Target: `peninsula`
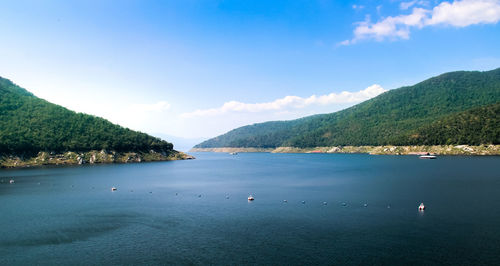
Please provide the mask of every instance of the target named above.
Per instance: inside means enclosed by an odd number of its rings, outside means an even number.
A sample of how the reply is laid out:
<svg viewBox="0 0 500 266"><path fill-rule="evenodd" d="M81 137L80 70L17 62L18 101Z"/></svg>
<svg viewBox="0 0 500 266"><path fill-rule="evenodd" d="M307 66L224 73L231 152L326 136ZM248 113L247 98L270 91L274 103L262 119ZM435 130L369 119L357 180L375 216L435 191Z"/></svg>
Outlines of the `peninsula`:
<svg viewBox="0 0 500 266"><path fill-rule="evenodd" d="M7 79L0 78L0 168L11 167L26 167L46 165L58 165L96 163L118 163L190 159L194 157L174 150L173 144L158 138L149 135L116 125L102 118L72 111L39 98Z"/></svg>

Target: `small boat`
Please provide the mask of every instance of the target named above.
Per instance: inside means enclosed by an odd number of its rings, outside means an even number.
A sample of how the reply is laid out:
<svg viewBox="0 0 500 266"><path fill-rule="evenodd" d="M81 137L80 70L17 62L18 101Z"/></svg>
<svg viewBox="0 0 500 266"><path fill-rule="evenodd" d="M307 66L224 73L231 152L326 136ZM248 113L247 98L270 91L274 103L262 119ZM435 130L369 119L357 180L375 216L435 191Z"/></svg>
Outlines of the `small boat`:
<svg viewBox="0 0 500 266"><path fill-rule="evenodd" d="M327 204L326 200L324 203L323 201L323 205L327 205Z"/></svg>
<svg viewBox="0 0 500 266"><path fill-rule="evenodd" d="M116 191L118 189L116 187L112 187L111 190L112 191Z"/></svg>
<svg viewBox="0 0 500 266"><path fill-rule="evenodd" d="M363 207L367 207L368 205L366 202L363 206Z"/></svg>
<svg viewBox="0 0 500 266"><path fill-rule="evenodd" d="M15 183L16 182L12 179L8 182L11 184Z"/></svg>
<svg viewBox="0 0 500 266"><path fill-rule="evenodd" d="M286 199L282 201L285 203L289 203L288 202Z"/></svg>
<svg viewBox="0 0 500 266"><path fill-rule="evenodd" d="M239 153L235 152L231 152L228 154L233 155L237 155Z"/></svg>
<svg viewBox="0 0 500 266"><path fill-rule="evenodd" d="M253 201L254 199L255 198L251 195L248 196L248 201Z"/></svg>
<svg viewBox="0 0 500 266"><path fill-rule="evenodd" d="M425 210L425 205L422 203L421 202L418 208L419 211L421 211Z"/></svg>
<svg viewBox="0 0 500 266"><path fill-rule="evenodd" d="M429 154L431 153L427 153L427 154L419 156L420 159L436 159L436 156L434 155Z"/></svg>

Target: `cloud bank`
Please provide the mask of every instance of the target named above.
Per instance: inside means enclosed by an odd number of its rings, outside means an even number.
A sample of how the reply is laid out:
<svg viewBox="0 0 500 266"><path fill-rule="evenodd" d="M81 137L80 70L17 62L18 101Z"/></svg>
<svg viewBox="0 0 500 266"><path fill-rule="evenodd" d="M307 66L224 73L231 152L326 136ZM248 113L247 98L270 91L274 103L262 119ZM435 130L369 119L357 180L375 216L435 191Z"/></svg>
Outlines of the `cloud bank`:
<svg viewBox="0 0 500 266"><path fill-rule="evenodd" d="M196 110L195 111L181 114L181 118L188 118L219 115L238 112L253 113L269 111L277 111L281 112L292 109L299 109L316 105L322 105L354 103L363 101L374 97L386 91L380 85L374 84L361 91L353 92L344 91L338 94L334 93L318 96L314 95L304 98L297 96L286 96L283 98L277 99L271 102L257 103L246 103L235 101L231 101L224 103L221 107L208 109Z"/></svg>
<svg viewBox="0 0 500 266"><path fill-rule="evenodd" d="M431 9L416 7L413 8L411 14L387 17L375 23L372 23L369 16L366 17L365 21L357 22L353 33L354 37L349 40L345 40L339 43L339 45L349 45L365 39L372 39L378 41L382 41L388 39L392 40L405 39L409 39L411 30L432 26L442 26L465 27L478 24L494 24L500 21L500 0L459 0L451 2L443 2ZM414 6L420 6L428 4L424 1L411 1L400 3L400 9L404 10Z"/></svg>

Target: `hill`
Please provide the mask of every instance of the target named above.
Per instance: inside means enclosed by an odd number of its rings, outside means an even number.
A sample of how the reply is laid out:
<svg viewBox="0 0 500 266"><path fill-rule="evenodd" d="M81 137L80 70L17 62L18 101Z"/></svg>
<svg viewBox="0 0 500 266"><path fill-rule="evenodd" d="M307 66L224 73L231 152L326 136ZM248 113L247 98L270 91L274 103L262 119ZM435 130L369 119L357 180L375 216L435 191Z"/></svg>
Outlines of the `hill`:
<svg viewBox="0 0 500 266"><path fill-rule="evenodd" d="M450 128L461 119L472 119L473 113L465 113L460 117L460 112L482 107L500 102L500 68L490 71L483 72L473 71L462 71L446 73L429 79L412 86L408 86L386 92L376 97L354 106L338 112L312 116L290 121L279 121L256 124L235 129L227 133L196 145L195 148L240 147L274 148L279 147L295 147L304 148L308 147L331 146L398 145L438 145L442 143L453 144L470 144L466 142L486 144L499 144L500 140L497 133L499 125L495 117L495 113L487 112L481 114L489 117L488 122L493 129L484 131L479 138L472 139L470 135L479 130L469 123L461 123L467 129L456 131L455 137L445 139L431 137L432 133L425 133L436 128ZM487 110L494 111L496 107L492 107ZM482 121L474 125L481 126ZM468 134L469 137L463 136L459 134Z"/></svg>
<svg viewBox="0 0 500 266"><path fill-rule="evenodd" d="M148 153L152 152L159 153L166 157L178 154L171 143L154 137L113 124L105 119L85 114L74 112L36 97L31 93L6 79L0 77L0 156L34 156L40 152L61 153L72 151L81 153L96 150L112 151L114 153Z"/></svg>

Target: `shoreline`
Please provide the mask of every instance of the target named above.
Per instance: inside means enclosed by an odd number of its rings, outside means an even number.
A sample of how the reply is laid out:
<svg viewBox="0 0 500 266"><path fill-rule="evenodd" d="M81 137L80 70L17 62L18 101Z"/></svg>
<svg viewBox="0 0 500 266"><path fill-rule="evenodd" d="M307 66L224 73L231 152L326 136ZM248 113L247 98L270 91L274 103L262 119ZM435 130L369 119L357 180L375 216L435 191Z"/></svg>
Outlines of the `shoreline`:
<svg viewBox="0 0 500 266"><path fill-rule="evenodd" d="M38 154L30 156L22 155L0 154L0 169L11 168L26 168L42 166L68 166L73 165L96 164L130 163L164 161L185 160L194 159L196 158L183 152L173 151L168 153L164 152L156 152L151 150L150 152L120 152L101 150L102 151L93 150L86 152L74 152L70 151L62 153L46 152L39 152Z"/></svg>
<svg viewBox="0 0 500 266"><path fill-rule="evenodd" d="M426 146L422 145L408 146L396 146L389 145L385 146L342 146L320 147L306 148L288 147L266 148L244 148L232 147L210 148L193 148L188 152L221 152L225 153L238 152L257 152L280 153L360 153L376 155L421 155L429 153L433 155L476 155L480 156L485 155L500 155L500 145L481 145L477 146L469 145L440 145Z"/></svg>

